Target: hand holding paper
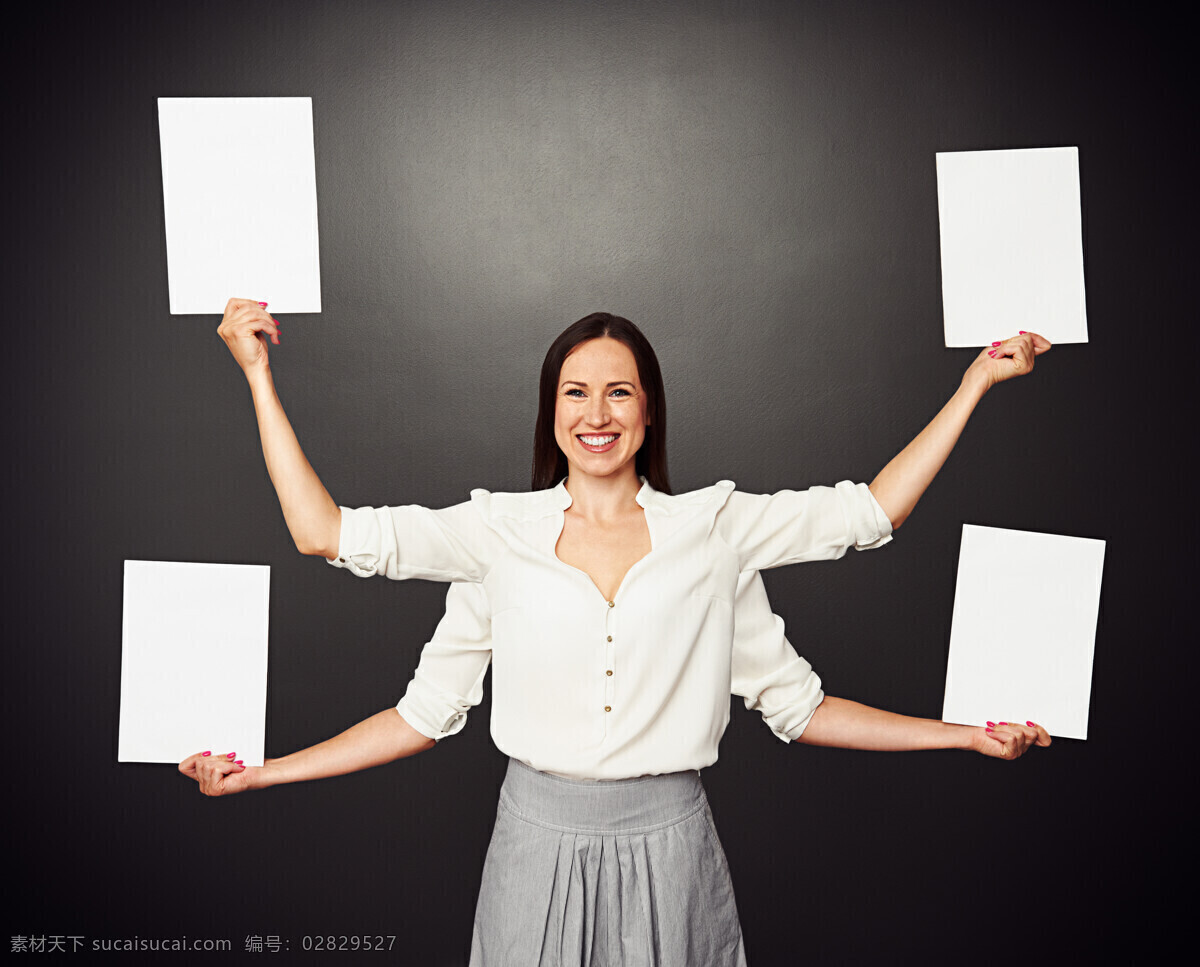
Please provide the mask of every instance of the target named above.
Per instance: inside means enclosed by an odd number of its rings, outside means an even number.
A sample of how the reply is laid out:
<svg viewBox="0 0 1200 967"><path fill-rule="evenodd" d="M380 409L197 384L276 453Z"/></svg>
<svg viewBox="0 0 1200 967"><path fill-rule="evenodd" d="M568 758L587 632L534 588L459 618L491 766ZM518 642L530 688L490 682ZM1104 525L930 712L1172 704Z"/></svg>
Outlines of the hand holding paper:
<svg viewBox="0 0 1200 967"><path fill-rule="evenodd" d="M1034 366L1035 357L1049 351L1052 347L1050 342L1040 335L1032 332L1023 332L1004 340L996 340L981 352L964 374L963 384L976 383L981 392L985 392L993 386L1008 379L1030 373Z"/></svg>
<svg viewBox="0 0 1200 967"><path fill-rule="evenodd" d="M972 728L972 749L985 755L1011 760L1018 758L1034 745L1048 747L1051 743L1051 737L1045 729L1035 723L1027 721L1024 726L1018 723L1002 722L998 724L989 721L986 728Z"/></svg>
<svg viewBox="0 0 1200 967"><path fill-rule="evenodd" d="M248 379L257 372L267 369L269 365L266 335L279 346L280 325L266 310L267 303L241 298L232 298L227 301L223 318L217 330Z"/></svg>
<svg viewBox="0 0 1200 967"><path fill-rule="evenodd" d="M178 771L198 782L201 794L212 797L238 793L256 787L254 780L262 772L262 767L245 767L241 760L231 759L237 753L217 754L202 752L188 757L180 763Z"/></svg>

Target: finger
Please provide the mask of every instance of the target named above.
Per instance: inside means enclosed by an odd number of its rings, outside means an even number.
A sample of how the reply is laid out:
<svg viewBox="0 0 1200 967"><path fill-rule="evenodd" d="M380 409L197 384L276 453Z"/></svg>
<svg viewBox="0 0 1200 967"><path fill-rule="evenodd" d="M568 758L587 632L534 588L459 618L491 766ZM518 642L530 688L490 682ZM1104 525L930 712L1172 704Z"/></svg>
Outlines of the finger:
<svg viewBox="0 0 1200 967"><path fill-rule="evenodd" d="M1037 333L1021 331L1018 335L1027 335L1031 337L1034 354L1039 355L1051 349L1053 345L1049 340Z"/></svg>
<svg viewBox="0 0 1200 967"><path fill-rule="evenodd" d="M1040 725L1032 722L1025 723L1030 726L1036 731L1037 735L1035 742L1038 746L1047 747L1051 744L1052 740L1050 735L1046 729Z"/></svg>
<svg viewBox="0 0 1200 967"><path fill-rule="evenodd" d="M1007 736L1006 743L1009 751L1008 758L1019 758L1033 742L1037 735L1036 730L1027 726L1022 726L1016 723L1002 722L997 730Z"/></svg>
<svg viewBox="0 0 1200 967"><path fill-rule="evenodd" d="M992 740L985 749L985 754L1001 757L1007 757L1009 754L1007 750L1007 744L1009 736L1005 733L1001 733L991 728L985 730L988 738Z"/></svg>
<svg viewBox="0 0 1200 967"><path fill-rule="evenodd" d="M1032 743L1037 739L1038 735L1036 729L1028 724L1024 725L1017 723L1008 723L1008 726L1027 743Z"/></svg>
<svg viewBox="0 0 1200 967"><path fill-rule="evenodd" d="M239 297L231 297L227 302L225 311L227 313L241 308L247 305L262 305L257 300L249 298Z"/></svg>
<svg viewBox="0 0 1200 967"><path fill-rule="evenodd" d="M180 762L178 768L181 773L195 779L197 767L203 760L212 755L209 750L204 752L195 754L186 758Z"/></svg>
<svg viewBox="0 0 1200 967"><path fill-rule="evenodd" d="M256 303L251 306L247 306L235 312L229 319L229 334L235 334L256 335L261 332L267 334L277 345L280 331L278 322Z"/></svg>
<svg viewBox="0 0 1200 967"><path fill-rule="evenodd" d="M232 760L228 757L237 753L230 753L224 756L206 759L199 767L200 779L200 791L206 795L217 795L221 793L224 780L227 775L244 771L244 763Z"/></svg>
<svg viewBox="0 0 1200 967"><path fill-rule="evenodd" d="M1035 353L1033 349L1033 344L1029 334L1015 336L1002 342L1000 346L995 348L995 354L993 358L999 361L1007 360L1011 371L1009 375L1024 375L1032 370Z"/></svg>
<svg viewBox="0 0 1200 967"><path fill-rule="evenodd" d="M1007 723L1000 723L994 728L989 728L985 730L989 737L995 740L999 747L994 753L1000 757L1011 759L1016 758L1021 753L1017 750L1019 745L1017 736L1007 727Z"/></svg>

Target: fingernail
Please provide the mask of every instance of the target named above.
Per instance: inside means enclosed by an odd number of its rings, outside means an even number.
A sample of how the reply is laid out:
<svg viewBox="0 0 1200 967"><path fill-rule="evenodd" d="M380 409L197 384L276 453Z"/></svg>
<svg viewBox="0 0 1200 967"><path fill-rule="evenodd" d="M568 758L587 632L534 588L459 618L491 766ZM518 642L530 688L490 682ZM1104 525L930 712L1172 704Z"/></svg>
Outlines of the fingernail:
<svg viewBox="0 0 1200 967"><path fill-rule="evenodd" d="M1036 727L1035 723L1031 721L1027 721L1026 724L1031 727Z"/></svg>
<svg viewBox="0 0 1200 967"><path fill-rule="evenodd" d="M1026 331L1019 331L1019 334L1024 335L1022 334L1026 334Z"/></svg>
<svg viewBox="0 0 1200 967"><path fill-rule="evenodd" d="M211 755L211 751L205 751L201 754L206 757Z"/></svg>
<svg viewBox="0 0 1200 967"><path fill-rule="evenodd" d="M235 757L236 753L235 752L231 752L227 754L227 758L232 759Z"/></svg>
<svg viewBox="0 0 1200 967"><path fill-rule="evenodd" d="M244 765L243 760L236 760L236 764L240 765Z"/></svg>
<svg viewBox="0 0 1200 967"><path fill-rule="evenodd" d="M986 727L985 732L989 733L993 732L993 729L991 728L987 728Z"/></svg>
<svg viewBox="0 0 1200 967"><path fill-rule="evenodd" d="M997 723L995 723L991 721L987 721L987 726L994 728L996 724Z"/></svg>
<svg viewBox="0 0 1200 967"><path fill-rule="evenodd" d="M993 359L996 355L996 354L995 350L992 350L988 352L989 357L993 357Z"/></svg>
<svg viewBox="0 0 1200 967"><path fill-rule="evenodd" d="M266 308L268 304L267 302L260 302L258 303L261 307Z"/></svg>
<svg viewBox="0 0 1200 967"><path fill-rule="evenodd" d="M994 341L992 344L993 347L998 347L1002 344L1001 343L1000 341Z"/></svg>
<svg viewBox="0 0 1200 967"><path fill-rule="evenodd" d="M1007 725L1010 723L1005 722L1001 722L998 724L1003 725Z"/></svg>

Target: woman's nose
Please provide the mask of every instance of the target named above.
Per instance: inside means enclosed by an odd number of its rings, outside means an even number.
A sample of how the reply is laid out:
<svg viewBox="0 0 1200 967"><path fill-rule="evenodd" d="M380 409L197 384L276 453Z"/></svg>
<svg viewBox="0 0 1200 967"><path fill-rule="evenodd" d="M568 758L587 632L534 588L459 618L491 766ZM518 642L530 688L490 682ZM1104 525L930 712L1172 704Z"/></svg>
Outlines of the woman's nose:
<svg viewBox="0 0 1200 967"><path fill-rule="evenodd" d="M589 403L587 415L587 420L590 425L595 426L602 426L609 421L609 411L607 397L602 395L598 398L594 397Z"/></svg>

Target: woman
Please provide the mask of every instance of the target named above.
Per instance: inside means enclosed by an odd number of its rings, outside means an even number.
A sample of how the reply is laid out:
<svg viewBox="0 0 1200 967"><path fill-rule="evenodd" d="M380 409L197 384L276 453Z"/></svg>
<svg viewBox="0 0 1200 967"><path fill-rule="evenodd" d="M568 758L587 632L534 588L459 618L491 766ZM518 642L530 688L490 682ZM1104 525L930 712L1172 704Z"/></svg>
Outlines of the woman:
<svg viewBox="0 0 1200 967"><path fill-rule="evenodd" d="M569 327L552 345L543 364L534 471L535 491L526 495L473 492L471 501L438 512L415 507L348 510L334 504L302 454L271 384L264 335L278 343L279 328L260 305L231 299L220 330L252 387L267 464L297 548L358 573L464 582L481 587L493 641L493 738L511 757L477 911L472 963L584 962L596 951L622 962L745 963L736 907L697 771L713 762L727 714L735 644L767 609L764 597L746 606L739 591L760 589L758 569L880 546L904 520L947 456L979 398L995 383L1028 371L1048 342L1025 332L979 356L964 376L961 388L930 425L867 486L851 484L764 496L737 493L728 481L692 494L670 497L665 454L665 404L657 361L641 333L627 319L596 313ZM200 753L180 765L209 794L350 771L428 748L434 741L388 710L329 742L254 770ZM813 743L871 748L965 747L1011 759L1050 739L1040 727L1005 725L984 731L910 719L827 698L789 736Z"/></svg>

